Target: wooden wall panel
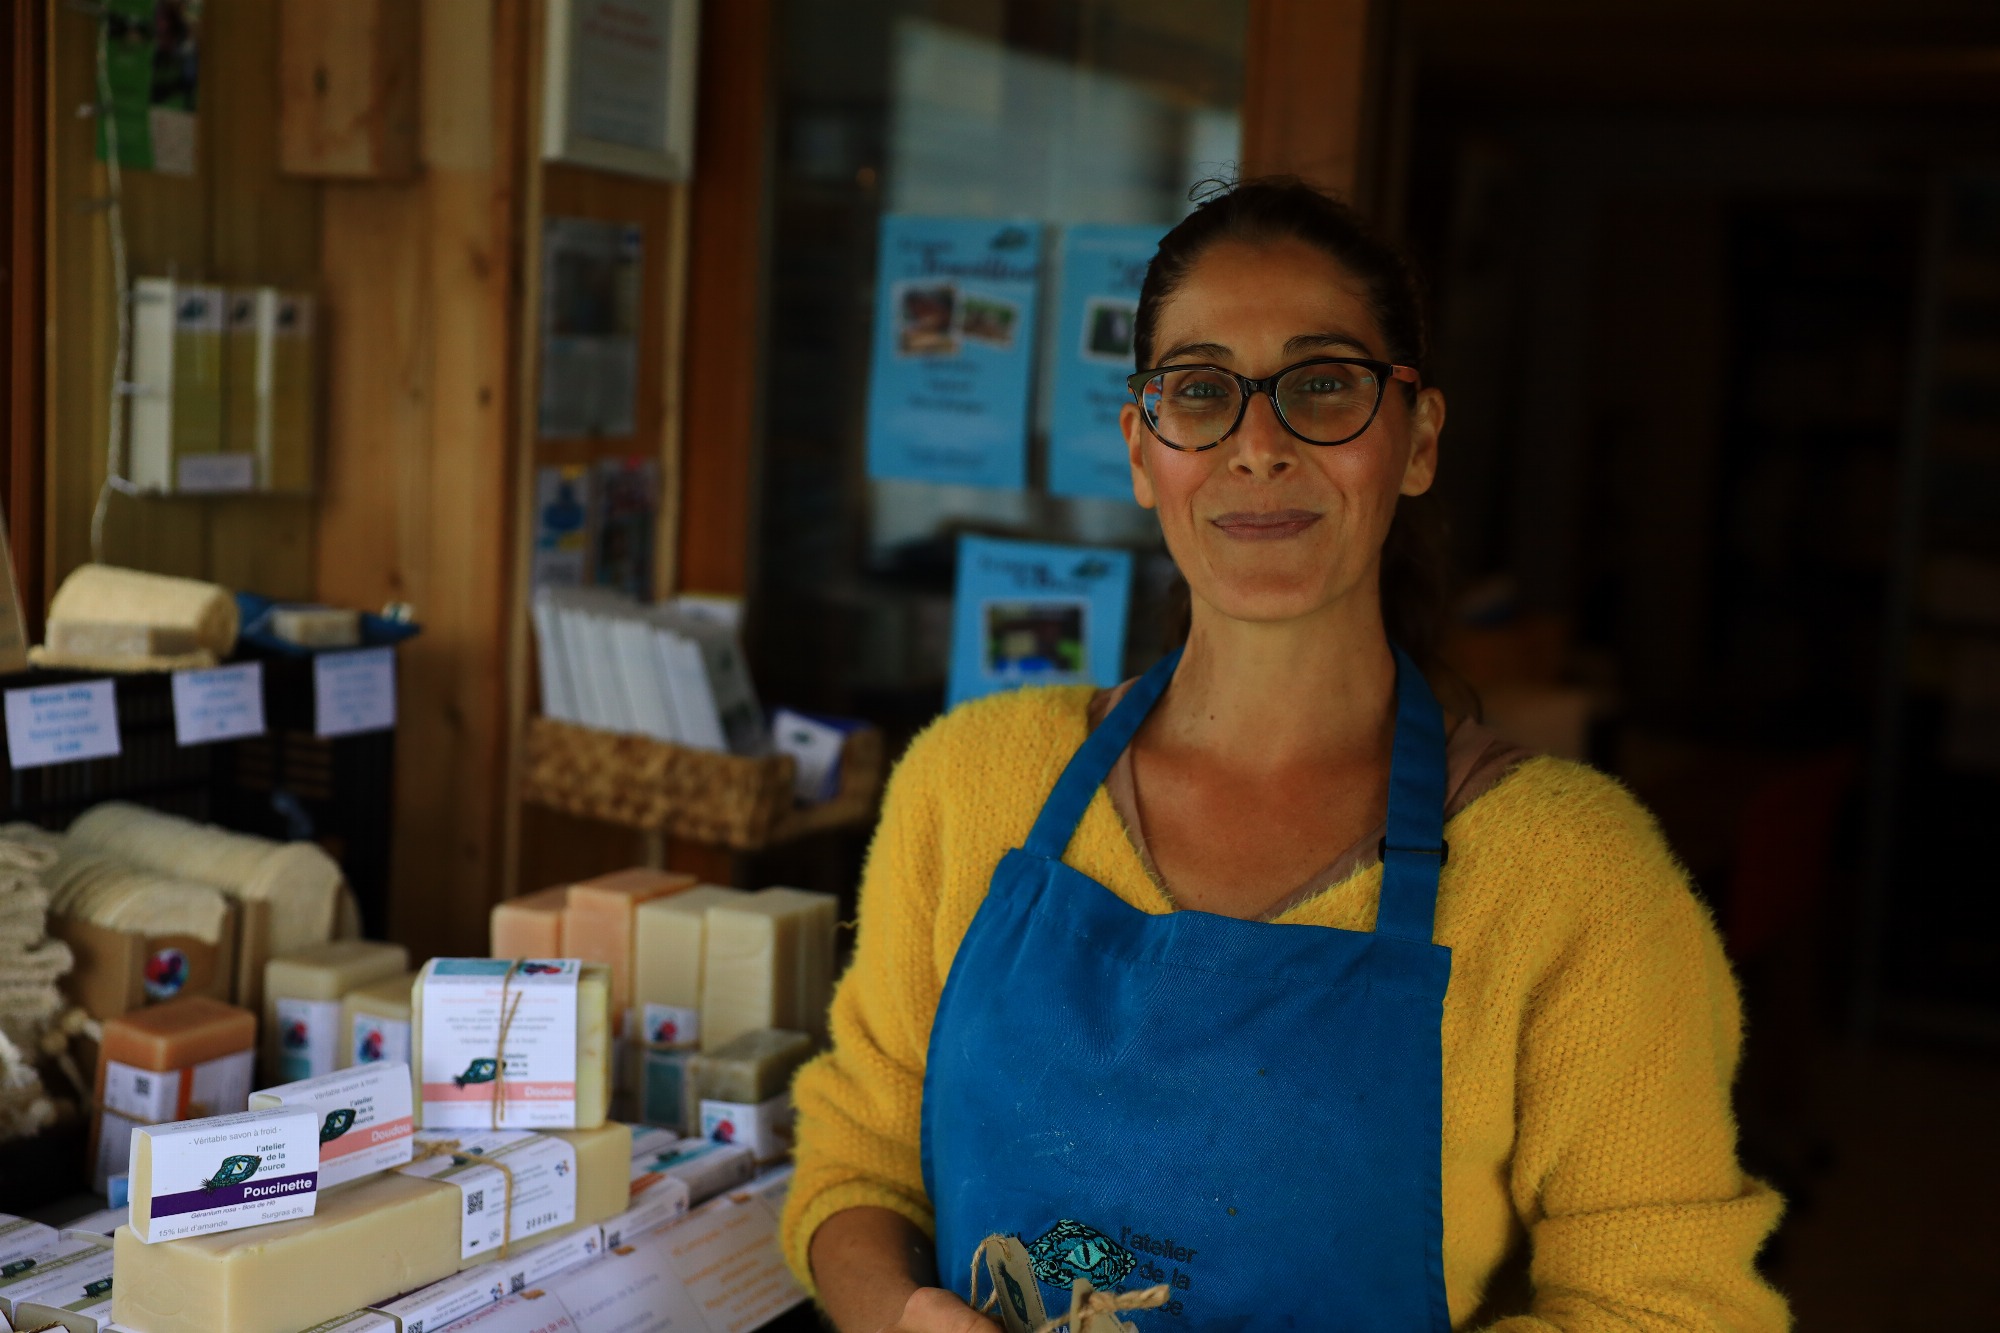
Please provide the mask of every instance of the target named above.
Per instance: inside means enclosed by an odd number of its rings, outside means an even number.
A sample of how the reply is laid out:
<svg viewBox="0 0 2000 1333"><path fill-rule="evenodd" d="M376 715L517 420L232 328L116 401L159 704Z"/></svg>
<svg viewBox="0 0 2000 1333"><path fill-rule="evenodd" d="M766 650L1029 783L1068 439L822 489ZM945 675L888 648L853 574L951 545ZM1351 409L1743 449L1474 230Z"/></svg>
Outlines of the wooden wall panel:
<svg viewBox="0 0 2000 1333"><path fill-rule="evenodd" d="M5 296L5 323L0 328L0 374L0 430L6 431L7 459L4 480L4 509L17 594L28 634L37 634L40 625L43 515L43 407L45 392L43 253L46 141L46 10L42 5L23 3L0 21L0 68L8 71L8 86L0 96L0 140L4 145L8 206L0 230L0 290Z"/></svg>
<svg viewBox="0 0 2000 1333"><path fill-rule="evenodd" d="M1367 177L1365 142L1371 116L1369 100L1371 76L1370 17L1386 0L1251 0L1246 58L1242 157L1244 174L1292 173L1353 198Z"/></svg>

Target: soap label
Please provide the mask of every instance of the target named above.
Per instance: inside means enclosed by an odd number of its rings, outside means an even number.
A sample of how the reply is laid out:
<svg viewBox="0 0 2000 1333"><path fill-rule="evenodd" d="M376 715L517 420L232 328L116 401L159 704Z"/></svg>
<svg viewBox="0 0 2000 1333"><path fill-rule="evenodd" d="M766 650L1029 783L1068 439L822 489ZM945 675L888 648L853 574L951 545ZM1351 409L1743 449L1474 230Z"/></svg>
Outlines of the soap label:
<svg viewBox="0 0 2000 1333"><path fill-rule="evenodd" d="M308 1106L319 1119L320 1188L324 1189L408 1163L412 1160L414 1127L408 1066L385 1063L345 1070L257 1092L252 1099L258 1109L279 1106Z"/></svg>
<svg viewBox="0 0 2000 1333"><path fill-rule="evenodd" d="M37 1321L47 1320L51 1324L48 1333L76 1328L104 1330L110 1325L112 1301L108 1292L112 1284L109 1279L87 1283L92 1291L67 1302L59 1301L54 1293L16 1304L16 1314L24 1330L42 1327Z"/></svg>
<svg viewBox="0 0 2000 1333"><path fill-rule="evenodd" d="M422 1008L422 1118L425 1129L546 1128L571 1128L576 1120L578 960L435 959L427 963L419 986ZM510 1014L504 1052L499 1049L503 1003Z"/></svg>
<svg viewBox="0 0 2000 1333"><path fill-rule="evenodd" d="M509 1293L520 1292L549 1278L600 1257L606 1244L598 1226L589 1226L572 1234L529 1249L510 1258L499 1261L504 1273L505 1285Z"/></svg>
<svg viewBox="0 0 2000 1333"><path fill-rule="evenodd" d="M177 746L188 746L261 735L266 731L263 695L262 662L251 661L205 670L176 671L171 679Z"/></svg>
<svg viewBox="0 0 2000 1333"><path fill-rule="evenodd" d="M16 1308L29 1301L61 1305L83 1299L97 1300L110 1293L113 1273L112 1249L99 1238L81 1236L61 1240L28 1258L0 1267L0 1306Z"/></svg>
<svg viewBox="0 0 2000 1333"><path fill-rule="evenodd" d="M650 1003L643 1006L640 1030L648 1046L659 1048L684 1048L696 1046L700 1038L699 1011L693 1008Z"/></svg>
<svg viewBox="0 0 2000 1333"><path fill-rule="evenodd" d="M362 1065L383 1062L409 1064L411 1057L411 1026L409 1022L367 1013L356 1013L353 1017L349 1039L351 1064Z"/></svg>
<svg viewBox="0 0 2000 1333"><path fill-rule="evenodd" d="M0 1268L13 1261L29 1256L46 1247L58 1238L54 1228L23 1218L0 1215Z"/></svg>
<svg viewBox="0 0 2000 1333"><path fill-rule="evenodd" d="M403 1333L424 1333L428 1330L439 1330L473 1312L498 1301L507 1294L505 1275L498 1263L486 1263L436 1282L381 1306L382 1311L396 1318Z"/></svg>
<svg viewBox="0 0 2000 1333"><path fill-rule="evenodd" d="M703 1099L700 1104L701 1137L723 1144L739 1144L750 1149L759 1163L775 1161L789 1154L793 1144L793 1113L790 1094L782 1094L759 1103L740 1103Z"/></svg>
<svg viewBox="0 0 2000 1333"><path fill-rule="evenodd" d="M561 1139L524 1131L504 1130L464 1135L449 1135L426 1131L417 1135L419 1158L403 1171L453 1184L461 1194L462 1258L477 1259L576 1220L576 1161L573 1146ZM427 1146L447 1150L449 1155L421 1156ZM488 1162L505 1164L506 1172Z"/></svg>
<svg viewBox="0 0 2000 1333"><path fill-rule="evenodd" d="M634 1194L651 1188L661 1178L679 1179L688 1187L690 1203L696 1205L753 1179L756 1173L754 1154L741 1145L717 1143L708 1139L688 1138L672 1152L634 1161L631 1188Z"/></svg>
<svg viewBox="0 0 2000 1333"><path fill-rule="evenodd" d="M335 1070L337 1063L337 1037L341 1016L341 1003L337 1000L311 1000L283 997L275 1001L279 1041L279 1075L288 1082L319 1077Z"/></svg>
<svg viewBox="0 0 2000 1333"><path fill-rule="evenodd" d="M390 646L320 653L314 656L315 719L317 736L322 739L393 729L396 721L395 650Z"/></svg>
<svg viewBox="0 0 2000 1333"><path fill-rule="evenodd" d="M690 1204L690 1193L686 1182L674 1177L655 1177L642 1192L636 1193L631 1208L603 1223L604 1244L608 1248L626 1244L642 1236L671 1224L687 1214Z"/></svg>
<svg viewBox="0 0 2000 1333"><path fill-rule="evenodd" d="M310 1216L315 1210L319 1163L319 1117L306 1107L287 1107L141 1128L133 1133L135 1142L143 1135L151 1142L151 1177L143 1182L135 1173L132 1187L150 1197L148 1209L133 1209L133 1231L148 1243Z"/></svg>
<svg viewBox="0 0 2000 1333"><path fill-rule="evenodd" d="M247 1049L195 1066L190 1073L186 1098L179 1113L191 1117L220 1116L240 1113L246 1110L253 1080L255 1052Z"/></svg>
<svg viewBox="0 0 2000 1333"><path fill-rule="evenodd" d="M17 769L117 755L121 753L114 685L109 678L56 686L5 691L4 709L10 764Z"/></svg>

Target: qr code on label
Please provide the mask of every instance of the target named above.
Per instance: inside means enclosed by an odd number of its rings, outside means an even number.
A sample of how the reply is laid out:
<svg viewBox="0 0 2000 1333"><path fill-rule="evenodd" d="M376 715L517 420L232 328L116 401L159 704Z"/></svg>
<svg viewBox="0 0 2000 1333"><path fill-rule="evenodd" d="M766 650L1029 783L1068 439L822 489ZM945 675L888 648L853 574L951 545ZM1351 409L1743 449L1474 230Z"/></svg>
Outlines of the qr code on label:
<svg viewBox="0 0 2000 1333"><path fill-rule="evenodd" d="M466 1192L466 1214L469 1216L483 1211L483 1189Z"/></svg>
<svg viewBox="0 0 2000 1333"><path fill-rule="evenodd" d="M152 1082L150 1078L144 1075L138 1075L134 1081L134 1089L136 1094L141 1097L150 1096L152 1091Z"/></svg>

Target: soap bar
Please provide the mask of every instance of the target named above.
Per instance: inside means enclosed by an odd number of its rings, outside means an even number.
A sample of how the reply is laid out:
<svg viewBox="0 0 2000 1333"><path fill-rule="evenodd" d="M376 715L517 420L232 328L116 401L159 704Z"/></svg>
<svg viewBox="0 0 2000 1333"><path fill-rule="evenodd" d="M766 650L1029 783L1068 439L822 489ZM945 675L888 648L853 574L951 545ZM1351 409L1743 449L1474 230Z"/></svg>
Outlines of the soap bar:
<svg viewBox="0 0 2000 1333"><path fill-rule="evenodd" d="M318 1186L320 1120L313 1109L301 1105L134 1129L130 1173L130 1229L140 1240L150 1243L291 1220L313 1214Z"/></svg>
<svg viewBox="0 0 2000 1333"><path fill-rule="evenodd" d="M408 972L408 951L400 945L364 940L342 940L267 962L264 978L264 1078L269 1082L291 1082L334 1072L343 1043L342 1002L347 993L370 983Z"/></svg>
<svg viewBox="0 0 2000 1333"><path fill-rule="evenodd" d="M319 648L357 646L361 641L360 620L358 611L321 605L290 604L271 607L270 630L278 638L296 645Z"/></svg>
<svg viewBox="0 0 2000 1333"><path fill-rule="evenodd" d="M319 1120L320 1189L327 1189L370 1174L397 1167L411 1161L414 1124L410 1073L407 1065L382 1062L252 1093L252 1109L286 1106L307 1106Z"/></svg>
<svg viewBox="0 0 2000 1333"><path fill-rule="evenodd" d="M13 1316L17 1303L49 1295L61 1297L60 1304L86 1295L95 1283L110 1284L112 1251L101 1238L90 1236L63 1238L29 1256L10 1262L0 1273L0 1315Z"/></svg>
<svg viewBox="0 0 2000 1333"><path fill-rule="evenodd" d="M507 1292L519 1292L536 1285L556 1275L600 1258L606 1248L602 1226L593 1221L562 1237L529 1247L517 1254L495 1261L503 1273Z"/></svg>
<svg viewBox="0 0 2000 1333"><path fill-rule="evenodd" d="M791 1153L794 1142L794 1118L792 1102L788 1093L782 1093L761 1102L742 1103L705 1099L700 1102L700 1129L703 1137L719 1143L740 1145L750 1150L759 1166L780 1161Z"/></svg>
<svg viewBox="0 0 2000 1333"><path fill-rule="evenodd" d="M342 1068L381 1062L411 1064L411 998L417 973L407 971L375 981L351 991L342 999L342 1029L344 1036L340 1058Z"/></svg>
<svg viewBox="0 0 2000 1333"><path fill-rule="evenodd" d="M699 1014L702 1002L703 962L708 908L751 898L745 890L704 884L670 896L641 904L635 913L634 978L633 1005L638 1012L640 1038L652 1046L673 1047L693 1045L700 1041Z"/></svg>
<svg viewBox="0 0 2000 1333"><path fill-rule="evenodd" d="M432 959L418 976L413 995L413 1039L418 1125L429 1129L535 1128L597 1128L606 1122L611 1092L611 1038L608 1007L609 969L572 960ZM504 1055L498 1049L502 1000L514 1010ZM573 1005L573 1019L563 1019L564 1005Z"/></svg>
<svg viewBox="0 0 2000 1333"><path fill-rule="evenodd" d="M730 1043L695 1059L692 1070L697 1098L740 1103L758 1103L788 1092L794 1072L815 1054L815 1042L804 1033L772 1029L760 1029L742 1034Z"/></svg>
<svg viewBox="0 0 2000 1333"><path fill-rule="evenodd" d="M326 1193L313 1218L147 1246L127 1227L115 1237L119 1285L113 1296L116 1321L153 1333L286 1333L393 1297L448 1276L459 1268L459 1193L454 1189L392 1171Z"/></svg>
<svg viewBox="0 0 2000 1333"><path fill-rule="evenodd" d="M6 1214L0 1214L0 1268L13 1261L32 1255L53 1243L57 1238L57 1230L44 1224Z"/></svg>
<svg viewBox="0 0 2000 1333"><path fill-rule="evenodd" d="M624 1013L631 1003L634 959L635 912L643 904L665 898L694 887L694 877L645 868L629 868L570 886L563 912L564 955L608 966L611 970L610 1004L615 1019L622 1023Z"/></svg>
<svg viewBox="0 0 2000 1333"><path fill-rule="evenodd" d="M756 1175L756 1161L750 1150L738 1145L717 1143L709 1139L692 1137L682 1141L673 1151L650 1158L635 1159L631 1165L630 1189L636 1193L651 1187L657 1177L670 1177L682 1181L688 1189L691 1204L696 1205L750 1181Z"/></svg>
<svg viewBox="0 0 2000 1333"><path fill-rule="evenodd" d="M747 1031L762 1028L782 1028L824 1037L832 984L833 937L838 901L834 895L771 887L732 903L711 905L707 913L702 988L702 1050L713 1051Z"/></svg>
<svg viewBox="0 0 2000 1333"><path fill-rule="evenodd" d="M110 1284L107 1280L103 1294L83 1295L66 1304L56 1303L53 1296L21 1301L15 1312L16 1322L22 1331L63 1329L68 1333L106 1333L112 1326Z"/></svg>
<svg viewBox="0 0 2000 1333"><path fill-rule="evenodd" d="M547 1242L599 1223L625 1209L629 1198L630 1160L626 1151L629 1139L622 1125L605 1125L593 1130L539 1133L506 1130L485 1132L419 1133L415 1160L399 1173L448 1183L469 1205L460 1209L460 1260L467 1266L519 1248L527 1241ZM487 1163L504 1163L510 1175Z"/></svg>
<svg viewBox="0 0 2000 1333"><path fill-rule="evenodd" d="M439 1330L507 1295L506 1278L498 1261L482 1263L381 1305L376 1309L395 1320L395 1326L404 1333L423 1333L427 1330Z"/></svg>
<svg viewBox="0 0 2000 1333"><path fill-rule="evenodd" d="M641 1068L638 1083L638 1114L643 1123L670 1131L677 1137L693 1136L699 1128L698 1103L692 1067L698 1056L692 1051L646 1049L640 1053Z"/></svg>
<svg viewBox="0 0 2000 1333"><path fill-rule="evenodd" d="M563 940L563 909L569 892L566 885L543 889L495 904L490 915L490 951L493 957L513 958L568 957Z"/></svg>
<svg viewBox="0 0 2000 1333"><path fill-rule="evenodd" d="M168 1122L184 1118L229 1114L246 1110L253 1070L257 1020L249 1011L202 996L183 996L132 1012L104 1022L95 1086L101 1110L94 1118L93 1187L108 1195L110 1176L127 1168L131 1130L138 1125Z"/></svg>
<svg viewBox="0 0 2000 1333"><path fill-rule="evenodd" d="M629 1125L632 1137L631 1154L634 1159L656 1156L664 1152L670 1152L685 1135L675 1133L669 1129L640 1124Z"/></svg>

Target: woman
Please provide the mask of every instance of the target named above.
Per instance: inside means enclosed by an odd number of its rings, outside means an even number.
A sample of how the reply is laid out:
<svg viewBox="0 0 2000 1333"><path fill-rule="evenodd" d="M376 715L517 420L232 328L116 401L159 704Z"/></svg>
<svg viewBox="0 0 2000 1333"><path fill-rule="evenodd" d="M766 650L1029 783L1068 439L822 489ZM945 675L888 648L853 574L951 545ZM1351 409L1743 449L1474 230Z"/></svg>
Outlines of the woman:
<svg viewBox="0 0 2000 1333"><path fill-rule="evenodd" d="M1442 1333L1505 1313L1493 1280L1510 1258L1529 1263L1533 1297L1505 1330L1783 1329L1787 1312L1752 1267L1781 1203L1737 1167L1729 1097L1740 1037L1736 994L1713 928L1650 818L1614 781L1576 764L1511 752L1474 723L1445 718L1409 655L1429 642L1408 606L1402 504L1431 487L1446 407L1423 383L1419 302L1407 269L1342 206L1293 180L1258 180L1210 199L1166 236L1147 274L1137 318L1135 400L1122 415L1136 499L1153 510L1192 595L1186 648L1111 696L1079 688L1024 691L959 708L917 739L892 781L862 887L857 956L834 1001L832 1051L800 1074L797 1173L784 1220L787 1257L843 1332L969 1333L998 1326L966 1304L968 1272L987 1239L1032 1267L1034 1282L1001 1275L1016 1326L1066 1309L1073 1280L1123 1292L1165 1284L1165 1305L1122 1315L1140 1329L1320 1329Z"/></svg>

